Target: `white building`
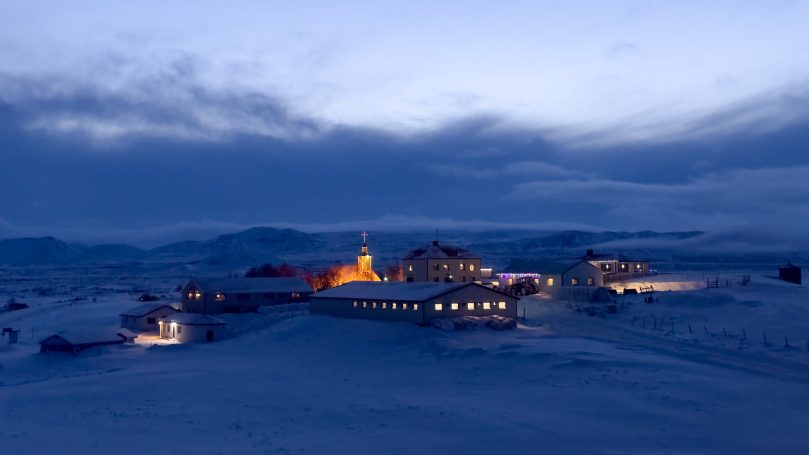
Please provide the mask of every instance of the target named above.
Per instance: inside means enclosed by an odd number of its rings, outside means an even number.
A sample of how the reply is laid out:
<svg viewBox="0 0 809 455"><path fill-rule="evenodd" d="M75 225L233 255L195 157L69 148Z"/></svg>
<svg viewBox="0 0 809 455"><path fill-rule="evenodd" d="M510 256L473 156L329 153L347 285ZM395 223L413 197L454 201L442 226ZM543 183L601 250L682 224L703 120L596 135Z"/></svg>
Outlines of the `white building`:
<svg viewBox="0 0 809 455"><path fill-rule="evenodd" d="M181 343L198 342L209 342L221 340L226 338L225 326L225 322L217 318L211 316L200 314L179 313L169 316L159 321L159 336L162 338L171 339Z"/></svg>
<svg viewBox="0 0 809 455"><path fill-rule="evenodd" d="M161 319L171 315L176 314L179 310L170 305L163 303L145 303L120 313L121 323L121 327L135 331L157 331L159 328L158 323Z"/></svg>
<svg viewBox="0 0 809 455"><path fill-rule="evenodd" d="M406 282L443 282L448 283L481 281L480 259L467 250L454 246L440 245L438 241L433 241L433 243L410 251L402 260L404 277Z"/></svg>
<svg viewBox="0 0 809 455"><path fill-rule="evenodd" d="M433 319L469 316L488 316L495 315L516 319L518 298L475 283L444 283L426 282L418 283L396 282L351 282L341 286L314 294L311 298L309 313L352 318L410 322L418 324L429 324Z"/></svg>

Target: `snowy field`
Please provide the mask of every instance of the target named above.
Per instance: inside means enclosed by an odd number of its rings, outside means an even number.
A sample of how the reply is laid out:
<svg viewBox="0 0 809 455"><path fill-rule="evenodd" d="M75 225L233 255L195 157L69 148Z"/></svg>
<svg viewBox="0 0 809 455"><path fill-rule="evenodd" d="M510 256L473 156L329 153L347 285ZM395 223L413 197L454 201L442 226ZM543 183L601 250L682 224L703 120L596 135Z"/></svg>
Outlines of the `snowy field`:
<svg viewBox="0 0 809 455"><path fill-rule="evenodd" d="M33 306L27 310L0 314L0 327L21 328L21 344L0 346L0 445L3 453L567 453L809 453L809 288L779 282L754 272L750 285L657 294L658 303L643 303L643 296L621 298L619 313L588 317L579 304L546 300L536 296L521 300L526 318L516 330L502 332L480 329L452 332L406 324L334 319L297 311L258 315L259 320L230 319L241 336L223 342L199 345L131 345L97 348L77 354L38 354L37 340L58 330L118 324L117 313L137 304L136 297L146 291L174 298L185 271L42 269L6 270L0 286L0 297L17 297Z"/></svg>

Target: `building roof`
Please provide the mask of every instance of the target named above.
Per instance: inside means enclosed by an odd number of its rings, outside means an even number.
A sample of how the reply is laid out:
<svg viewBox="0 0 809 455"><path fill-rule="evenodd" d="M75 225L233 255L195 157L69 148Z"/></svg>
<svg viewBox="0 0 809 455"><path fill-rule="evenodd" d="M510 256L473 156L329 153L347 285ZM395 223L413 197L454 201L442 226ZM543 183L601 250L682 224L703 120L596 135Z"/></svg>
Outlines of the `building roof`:
<svg viewBox="0 0 809 455"><path fill-rule="evenodd" d="M121 329L114 329L103 328L99 329L92 329L72 331L63 331L43 339L38 343L42 344L60 339L67 343L75 346L91 344L98 344L123 342L131 333L130 331L125 335L120 335Z"/></svg>
<svg viewBox="0 0 809 455"><path fill-rule="evenodd" d="M169 323L173 322L185 325L223 325L226 323L220 319L208 315L191 313L177 313L177 314L169 316L163 319L164 323L168 322Z"/></svg>
<svg viewBox="0 0 809 455"><path fill-rule="evenodd" d="M120 316L142 317L154 312L164 307L170 308L176 311L179 311L172 306L165 303L156 303L148 303L142 304L120 313Z"/></svg>
<svg viewBox="0 0 809 455"><path fill-rule="evenodd" d="M444 259L449 258L453 259L458 258L479 258L468 251L468 250L453 246L445 245L439 245L438 241L433 241L432 243L410 251L404 258L405 260L420 259Z"/></svg>
<svg viewBox="0 0 809 455"><path fill-rule="evenodd" d="M448 293L467 286L478 286L497 293L502 293L496 290L472 283L412 282L350 282L343 285L314 294L311 298L329 298L401 301L422 302Z"/></svg>
<svg viewBox="0 0 809 455"><path fill-rule="evenodd" d="M648 262L648 260L641 260L635 259L625 256L612 253L595 253L591 250L587 250L586 254L581 258L588 261L607 261L630 262Z"/></svg>
<svg viewBox="0 0 809 455"><path fill-rule="evenodd" d="M191 281L197 285L202 291L211 292L272 293L313 292L308 283L303 278L287 277L260 277L252 278L234 277L232 278L192 278Z"/></svg>

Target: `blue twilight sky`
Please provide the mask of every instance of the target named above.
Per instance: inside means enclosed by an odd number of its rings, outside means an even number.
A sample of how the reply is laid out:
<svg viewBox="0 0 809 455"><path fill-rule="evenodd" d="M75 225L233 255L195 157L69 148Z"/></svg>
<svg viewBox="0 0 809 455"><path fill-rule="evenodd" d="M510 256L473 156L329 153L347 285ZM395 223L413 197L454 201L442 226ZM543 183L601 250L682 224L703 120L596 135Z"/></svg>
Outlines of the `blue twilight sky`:
<svg viewBox="0 0 809 455"><path fill-rule="evenodd" d="M750 1L393 2L5 1L0 9L0 237L51 234L79 240L153 242L262 224L312 228L508 227L683 230L768 230L786 238L805 239L809 222L809 1Z"/></svg>

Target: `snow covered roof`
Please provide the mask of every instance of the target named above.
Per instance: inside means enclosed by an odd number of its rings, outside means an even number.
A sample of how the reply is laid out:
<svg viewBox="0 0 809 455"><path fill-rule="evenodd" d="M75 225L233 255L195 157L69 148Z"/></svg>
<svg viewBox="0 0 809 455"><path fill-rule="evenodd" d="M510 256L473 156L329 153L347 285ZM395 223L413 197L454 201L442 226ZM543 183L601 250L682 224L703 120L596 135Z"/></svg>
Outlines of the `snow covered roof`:
<svg viewBox="0 0 809 455"><path fill-rule="evenodd" d="M127 337L127 335L120 335L121 329L116 329L102 328L100 329L92 329L73 331L63 331L40 340L40 344L60 339L69 344L76 346L80 345L112 343L123 342Z"/></svg>
<svg viewBox="0 0 809 455"><path fill-rule="evenodd" d="M453 246L443 245L439 245L438 241L433 241L432 244L423 246L419 248L412 250L403 258L407 260L412 259L432 259L455 258L478 258L471 254L468 250Z"/></svg>
<svg viewBox="0 0 809 455"><path fill-rule="evenodd" d="M630 262L649 262L646 260L638 260L634 259L621 255L610 253L600 253L596 254L587 254L581 258L590 261L607 261Z"/></svg>
<svg viewBox="0 0 809 455"><path fill-rule="evenodd" d="M145 316L162 308L167 307L173 309L178 312L174 307L165 303L156 303L148 303L142 304L120 313L120 316L124 316L139 317Z"/></svg>
<svg viewBox="0 0 809 455"><path fill-rule="evenodd" d="M316 293L311 298L367 299L398 301L413 301L418 302L425 301L467 286L481 286L474 283L458 283L416 282L412 283L404 282L362 282L356 281L347 283L341 286ZM498 293L490 288L486 288Z"/></svg>
<svg viewBox="0 0 809 455"><path fill-rule="evenodd" d="M313 291L306 281L301 278L287 277L260 277L254 278L232 277L230 278L192 278L192 282L196 284L202 291L209 292L231 292L254 293L282 293L286 292L290 293L294 292L303 293Z"/></svg>
<svg viewBox="0 0 809 455"><path fill-rule="evenodd" d="M559 262L528 260L514 260L506 267L505 272L508 273L521 273L555 274L557 275L561 274L580 262Z"/></svg>
<svg viewBox="0 0 809 455"><path fill-rule="evenodd" d="M174 322L185 325L223 325L226 323L220 319L208 315L189 313L177 313L177 314L169 316L163 319L163 323L167 322L169 323Z"/></svg>

